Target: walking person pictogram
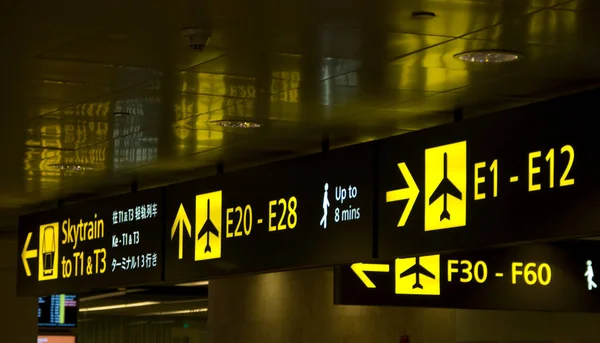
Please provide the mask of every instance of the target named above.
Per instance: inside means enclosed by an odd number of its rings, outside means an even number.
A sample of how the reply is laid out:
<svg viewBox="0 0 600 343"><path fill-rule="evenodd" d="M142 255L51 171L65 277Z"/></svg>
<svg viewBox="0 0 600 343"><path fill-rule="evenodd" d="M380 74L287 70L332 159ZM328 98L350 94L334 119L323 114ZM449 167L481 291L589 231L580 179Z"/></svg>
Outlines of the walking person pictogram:
<svg viewBox="0 0 600 343"><path fill-rule="evenodd" d="M328 208L330 205L330 203L328 199L328 190L329 186L327 182L324 186L323 207L323 215L321 219L320 224L323 228L327 228L327 222Z"/></svg>
<svg viewBox="0 0 600 343"><path fill-rule="evenodd" d="M589 260L585 263L587 264L587 269L584 275L585 276L587 277L588 289L588 290L592 290L593 288L597 288L597 284L593 281L594 275L594 273L591 260Z"/></svg>

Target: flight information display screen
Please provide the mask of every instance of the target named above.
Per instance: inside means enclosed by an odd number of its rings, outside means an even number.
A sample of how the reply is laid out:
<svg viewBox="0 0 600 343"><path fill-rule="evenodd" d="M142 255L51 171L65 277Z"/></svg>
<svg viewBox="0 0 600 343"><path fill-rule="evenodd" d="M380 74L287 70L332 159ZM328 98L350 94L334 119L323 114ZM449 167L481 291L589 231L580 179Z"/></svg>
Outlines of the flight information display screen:
<svg viewBox="0 0 600 343"><path fill-rule="evenodd" d="M77 326L78 300L75 295L58 294L44 297L38 297L38 326L43 327L66 327L71 328Z"/></svg>

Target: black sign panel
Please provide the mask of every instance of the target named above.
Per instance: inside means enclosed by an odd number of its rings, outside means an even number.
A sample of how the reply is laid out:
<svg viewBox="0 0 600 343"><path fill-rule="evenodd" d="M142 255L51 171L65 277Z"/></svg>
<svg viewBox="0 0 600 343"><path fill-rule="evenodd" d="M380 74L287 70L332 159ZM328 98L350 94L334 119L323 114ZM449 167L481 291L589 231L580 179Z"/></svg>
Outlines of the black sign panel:
<svg viewBox="0 0 600 343"><path fill-rule="evenodd" d="M370 143L230 173L185 184L175 185L167 188L167 211L166 280L181 281L237 274L271 271L306 267L341 264L372 257L373 189L373 175L374 155Z"/></svg>
<svg viewBox="0 0 600 343"><path fill-rule="evenodd" d="M600 167L595 116L589 114L588 104L595 102L596 91L551 101L392 138L380 141L378 196L379 212L378 257L383 258L496 246L501 244L561 238L590 236L600 233L600 213Z"/></svg>
<svg viewBox="0 0 600 343"><path fill-rule="evenodd" d="M418 258L400 258L383 262L361 263L337 268L335 278L335 304L436 307L478 309L600 312L600 291L597 284L600 280L600 247L599 242L583 241L570 243L529 245L479 252L422 256Z"/></svg>
<svg viewBox="0 0 600 343"><path fill-rule="evenodd" d="M56 293L71 292L156 282L162 281L163 220L162 189L157 189L49 211L27 215L20 218L19 229L18 290L20 295L44 295Z"/></svg>

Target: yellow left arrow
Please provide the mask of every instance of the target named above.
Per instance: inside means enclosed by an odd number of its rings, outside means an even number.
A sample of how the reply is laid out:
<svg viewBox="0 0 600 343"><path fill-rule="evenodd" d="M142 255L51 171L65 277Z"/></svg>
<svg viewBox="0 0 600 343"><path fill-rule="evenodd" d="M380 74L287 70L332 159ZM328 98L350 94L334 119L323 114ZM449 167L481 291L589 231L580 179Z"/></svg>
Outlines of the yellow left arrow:
<svg viewBox="0 0 600 343"><path fill-rule="evenodd" d="M366 272L389 272L390 268L389 264L372 264L360 263L352 264L351 268L360 279L364 283L367 288L376 288L375 284L374 284L366 274Z"/></svg>
<svg viewBox="0 0 600 343"><path fill-rule="evenodd" d="M27 260L31 258L36 258L38 254L38 250L37 249L33 250L27 250L29 246L33 232L29 232L26 239L22 252L21 256L25 271L27 276L31 276L31 273L28 262Z"/></svg>

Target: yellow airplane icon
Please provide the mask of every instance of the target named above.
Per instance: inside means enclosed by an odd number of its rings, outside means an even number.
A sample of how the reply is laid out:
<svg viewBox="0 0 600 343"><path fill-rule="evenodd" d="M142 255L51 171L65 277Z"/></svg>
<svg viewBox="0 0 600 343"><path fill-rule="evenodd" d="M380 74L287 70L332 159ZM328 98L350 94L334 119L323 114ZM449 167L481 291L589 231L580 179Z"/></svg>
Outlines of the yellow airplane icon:
<svg viewBox="0 0 600 343"><path fill-rule="evenodd" d="M437 230L465 226L466 222L466 160L467 148L466 141L454 143L427 149L425 151L425 231Z"/></svg>
<svg viewBox="0 0 600 343"><path fill-rule="evenodd" d="M222 191L202 194L196 196L196 214L195 237L195 261L197 261L221 258L222 250Z"/></svg>
<svg viewBox="0 0 600 343"><path fill-rule="evenodd" d="M431 255L425 256L409 258L398 258L395 262L395 290L396 294L420 295L440 295L440 255Z"/></svg>
<svg viewBox="0 0 600 343"><path fill-rule="evenodd" d="M443 158L443 178L429 199L429 205L430 205L437 200L443 196L443 209L440 216L440 221L445 219L449 220L451 219L450 214L447 209L448 195L450 195L457 199L462 200L463 195L461 191L456 187L448 177L447 172L448 170L447 153L444 153Z"/></svg>
<svg viewBox="0 0 600 343"><path fill-rule="evenodd" d="M219 238L219 230L218 230L210 217L210 199L207 199L207 218L198 235L197 240L199 240L203 237L206 237L206 246L204 250L205 253L209 253L212 252L210 244L210 238L211 234Z"/></svg>

